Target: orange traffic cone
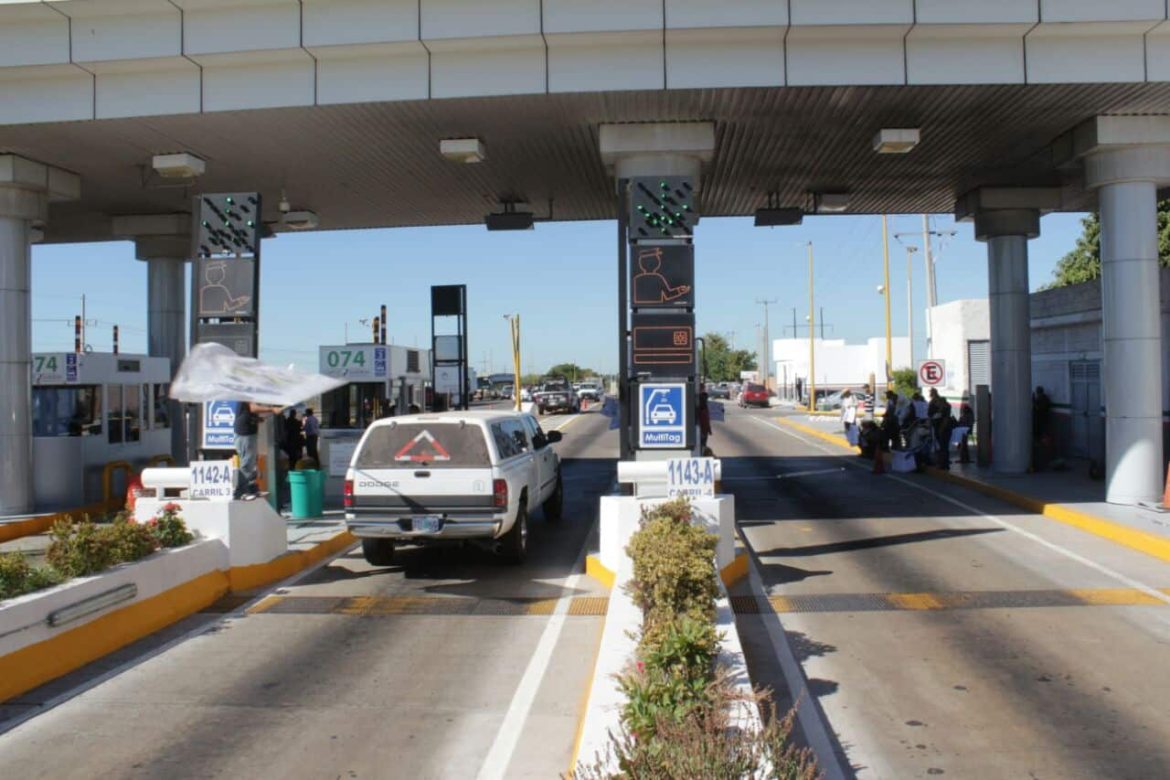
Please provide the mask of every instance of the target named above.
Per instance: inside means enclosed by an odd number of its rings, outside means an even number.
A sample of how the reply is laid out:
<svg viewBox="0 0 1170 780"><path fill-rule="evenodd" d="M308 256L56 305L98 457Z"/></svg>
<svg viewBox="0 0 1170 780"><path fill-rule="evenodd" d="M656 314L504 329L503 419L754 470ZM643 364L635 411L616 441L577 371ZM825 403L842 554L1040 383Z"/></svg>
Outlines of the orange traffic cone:
<svg viewBox="0 0 1170 780"><path fill-rule="evenodd" d="M875 474L884 474L885 468L884 460L885 456L880 448L875 451L874 462L872 473Z"/></svg>

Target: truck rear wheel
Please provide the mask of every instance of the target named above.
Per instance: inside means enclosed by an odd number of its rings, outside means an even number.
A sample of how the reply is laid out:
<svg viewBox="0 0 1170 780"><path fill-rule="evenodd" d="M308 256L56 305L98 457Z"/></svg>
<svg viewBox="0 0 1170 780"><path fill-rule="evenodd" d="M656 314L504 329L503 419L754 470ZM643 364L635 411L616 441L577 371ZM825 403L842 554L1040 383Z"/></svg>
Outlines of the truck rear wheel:
<svg viewBox="0 0 1170 780"><path fill-rule="evenodd" d="M527 497L522 494L516 518L511 529L500 538L500 553L506 562L514 565L518 565L524 562L526 556L528 531L527 524Z"/></svg>
<svg viewBox="0 0 1170 780"><path fill-rule="evenodd" d="M374 566L389 566L393 564L394 548L394 540L386 539L362 539L362 552L367 562Z"/></svg>

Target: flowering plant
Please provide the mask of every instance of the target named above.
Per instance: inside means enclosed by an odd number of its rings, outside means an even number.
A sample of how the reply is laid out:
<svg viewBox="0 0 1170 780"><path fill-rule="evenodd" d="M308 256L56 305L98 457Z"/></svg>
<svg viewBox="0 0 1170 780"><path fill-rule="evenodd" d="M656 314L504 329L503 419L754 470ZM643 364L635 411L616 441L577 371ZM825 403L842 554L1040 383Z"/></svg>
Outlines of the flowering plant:
<svg viewBox="0 0 1170 780"><path fill-rule="evenodd" d="M163 506L159 515L153 517L145 523L158 542L159 546L169 548L184 546L191 543L194 536L187 528L184 521L179 514L181 508L178 504L171 502Z"/></svg>

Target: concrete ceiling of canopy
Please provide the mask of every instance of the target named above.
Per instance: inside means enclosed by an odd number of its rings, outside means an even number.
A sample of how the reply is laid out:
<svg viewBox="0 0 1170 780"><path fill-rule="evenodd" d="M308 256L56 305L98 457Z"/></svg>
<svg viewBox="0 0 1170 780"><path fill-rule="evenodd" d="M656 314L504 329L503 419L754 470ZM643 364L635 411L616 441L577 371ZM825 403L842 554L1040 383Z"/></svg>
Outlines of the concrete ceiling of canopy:
<svg viewBox="0 0 1170 780"><path fill-rule="evenodd" d="M714 121L716 144L712 160L704 166L701 209L708 216L748 215L767 203L812 209L812 192L849 192L848 213L950 213L958 196L982 185L1062 187L1066 209L1090 205L1080 187L1080 171L1055 165L1051 142L1090 117L1110 113L1170 113L1170 83L1148 84L765 88L615 92L393 102L273 109L0 127L0 149L81 174L81 198L53 204L45 240L56 242L111 239L114 215L187 212L193 193L260 190L265 198L265 220L276 223L282 190L294 208L316 211L323 229L479 223L504 200L531 202L538 216L564 220L609 219L614 211L613 183L598 149L599 126L606 123ZM159 178L150 168L151 155L187 151L207 160L207 172L192 184ZM921 143L907 155L876 154L871 143L879 128L920 127ZM487 158L478 164L453 163L438 154L441 138L481 138Z"/></svg>

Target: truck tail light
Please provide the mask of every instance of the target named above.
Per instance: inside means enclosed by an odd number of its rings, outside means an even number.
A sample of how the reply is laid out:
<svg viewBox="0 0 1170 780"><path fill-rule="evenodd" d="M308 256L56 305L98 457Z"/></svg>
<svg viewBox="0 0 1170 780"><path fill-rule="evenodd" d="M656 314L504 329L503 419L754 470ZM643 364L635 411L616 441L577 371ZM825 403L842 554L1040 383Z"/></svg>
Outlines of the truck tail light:
<svg viewBox="0 0 1170 780"><path fill-rule="evenodd" d="M508 486L506 480L502 479L495 479L493 482L493 503L496 508L506 508L508 504Z"/></svg>
<svg viewBox="0 0 1170 780"><path fill-rule="evenodd" d="M347 509L352 508L354 504L354 481L348 479L344 481L343 496L343 506Z"/></svg>

